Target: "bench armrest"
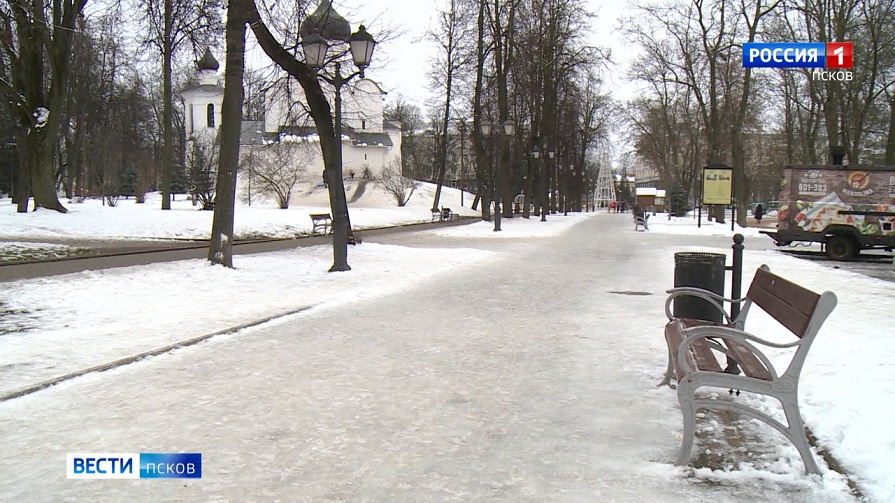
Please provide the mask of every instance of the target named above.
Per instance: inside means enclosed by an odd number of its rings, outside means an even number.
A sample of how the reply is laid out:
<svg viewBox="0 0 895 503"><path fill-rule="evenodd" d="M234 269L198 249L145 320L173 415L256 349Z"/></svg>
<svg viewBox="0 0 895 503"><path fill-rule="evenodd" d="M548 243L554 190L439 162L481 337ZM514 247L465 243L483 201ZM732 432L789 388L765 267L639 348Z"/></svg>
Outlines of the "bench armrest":
<svg viewBox="0 0 895 503"><path fill-rule="evenodd" d="M665 305L665 312L669 321L675 319L670 306L676 297L691 296L704 299L716 308L722 313L727 324L733 324L734 322L724 307L722 303L727 302L732 304L745 302L748 298L732 299L724 297L711 291L695 287L677 287L666 291L669 295L666 300Z"/></svg>
<svg viewBox="0 0 895 503"><path fill-rule="evenodd" d="M698 326L682 330L683 339L678 350L678 361L686 374L693 371L689 366L685 357L688 348L695 340L709 338L733 341L747 348L759 359L775 381L779 377L773 365L763 352L756 347L754 343L767 347L780 348L784 349L799 346L802 341L798 340L785 344L776 343L761 338L755 335L733 327L717 326ZM726 355L730 356L729 352L723 351Z"/></svg>

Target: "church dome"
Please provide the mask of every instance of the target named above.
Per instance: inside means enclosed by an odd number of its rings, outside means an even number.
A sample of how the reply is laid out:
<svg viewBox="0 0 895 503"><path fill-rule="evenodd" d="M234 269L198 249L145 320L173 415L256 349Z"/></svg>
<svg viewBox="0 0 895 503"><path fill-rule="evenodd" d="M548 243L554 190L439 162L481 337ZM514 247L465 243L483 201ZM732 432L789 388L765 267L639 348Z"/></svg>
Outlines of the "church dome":
<svg viewBox="0 0 895 503"><path fill-rule="evenodd" d="M322 0L317 8L306 18L301 23L299 32L300 36L304 37L316 31L321 36L327 40L338 40L347 42L351 35L350 23L333 9L331 0Z"/></svg>
<svg viewBox="0 0 895 503"><path fill-rule="evenodd" d="M216 72L219 68L219 63L214 57L210 51L210 48L206 48L206 51L204 55L198 62L198 71L207 70L211 70Z"/></svg>

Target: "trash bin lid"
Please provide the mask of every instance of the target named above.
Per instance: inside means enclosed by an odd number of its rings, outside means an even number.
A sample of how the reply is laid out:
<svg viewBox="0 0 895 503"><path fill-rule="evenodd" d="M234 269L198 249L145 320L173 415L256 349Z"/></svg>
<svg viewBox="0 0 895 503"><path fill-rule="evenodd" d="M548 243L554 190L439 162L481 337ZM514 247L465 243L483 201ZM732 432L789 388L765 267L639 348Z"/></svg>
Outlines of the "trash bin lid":
<svg viewBox="0 0 895 503"><path fill-rule="evenodd" d="M725 254L703 252L677 252L674 254L675 264L708 264L723 263L727 260Z"/></svg>

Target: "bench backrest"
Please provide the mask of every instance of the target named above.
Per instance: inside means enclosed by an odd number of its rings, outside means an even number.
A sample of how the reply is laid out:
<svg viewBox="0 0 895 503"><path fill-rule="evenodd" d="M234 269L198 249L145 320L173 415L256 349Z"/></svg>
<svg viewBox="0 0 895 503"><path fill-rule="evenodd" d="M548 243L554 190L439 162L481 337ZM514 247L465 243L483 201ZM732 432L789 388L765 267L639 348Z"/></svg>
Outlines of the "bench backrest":
<svg viewBox="0 0 895 503"><path fill-rule="evenodd" d="M758 269L746 297L801 339L785 374L797 379L806 358L808 350L821 327L838 302L834 293L827 291L820 295L806 288L791 282L770 272L765 264ZM749 308L744 305L744 314Z"/></svg>
<svg viewBox="0 0 895 503"><path fill-rule="evenodd" d="M763 267L757 270L747 295L751 300L797 336L801 338L806 334L820 296L814 292L774 274L767 269Z"/></svg>

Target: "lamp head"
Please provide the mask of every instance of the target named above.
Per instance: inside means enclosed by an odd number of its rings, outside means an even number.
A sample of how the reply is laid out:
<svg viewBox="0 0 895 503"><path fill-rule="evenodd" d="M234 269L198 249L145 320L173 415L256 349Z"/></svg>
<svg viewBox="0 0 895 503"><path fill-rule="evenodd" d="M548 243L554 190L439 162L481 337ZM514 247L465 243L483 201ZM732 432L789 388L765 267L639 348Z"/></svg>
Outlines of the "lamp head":
<svg viewBox="0 0 895 503"><path fill-rule="evenodd" d="M326 40L322 37L318 31L314 30L301 38L301 43L305 57L305 63L317 70L325 65L329 45Z"/></svg>
<svg viewBox="0 0 895 503"><path fill-rule="evenodd" d="M515 130L515 124L513 120L509 119L503 123L504 130L507 136L511 136L514 134Z"/></svg>
<svg viewBox="0 0 895 503"><path fill-rule="evenodd" d="M358 31L352 34L349 38L349 47L355 65L362 71L369 66L376 43L373 37L366 30L365 25L360 25Z"/></svg>

